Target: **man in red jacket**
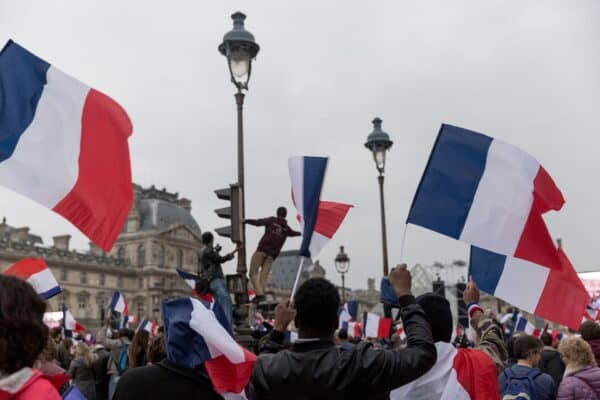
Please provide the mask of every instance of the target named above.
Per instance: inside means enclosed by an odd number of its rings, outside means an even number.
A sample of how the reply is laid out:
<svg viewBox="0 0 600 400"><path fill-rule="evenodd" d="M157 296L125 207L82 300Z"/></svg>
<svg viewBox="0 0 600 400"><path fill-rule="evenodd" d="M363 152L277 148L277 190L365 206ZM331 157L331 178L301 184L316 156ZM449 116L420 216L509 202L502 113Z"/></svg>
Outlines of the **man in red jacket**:
<svg viewBox="0 0 600 400"><path fill-rule="evenodd" d="M276 216L260 219L244 219L244 223L255 226L265 226L265 231L259 242L257 249L252 256L250 266L250 279L253 285L257 302L264 299L264 290L272 264L279 254L287 238L288 237L301 236L301 233L293 230L289 227L286 220L287 210L285 207L279 207L276 212Z"/></svg>

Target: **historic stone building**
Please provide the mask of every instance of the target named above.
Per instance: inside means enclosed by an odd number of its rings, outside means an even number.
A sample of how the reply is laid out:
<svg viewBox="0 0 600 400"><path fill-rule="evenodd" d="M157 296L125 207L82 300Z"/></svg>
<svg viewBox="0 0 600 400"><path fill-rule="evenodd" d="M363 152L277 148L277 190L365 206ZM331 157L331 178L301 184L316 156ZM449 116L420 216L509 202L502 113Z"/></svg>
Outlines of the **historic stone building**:
<svg viewBox="0 0 600 400"><path fill-rule="evenodd" d="M91 243L89 251L82 252L69 249L70 235L54 236L52 246L44 246L40 237L30 233L28 227L18 228L7 225L5 218L0 225L0 272L21 259L33 257L45 259L63 289L62 293L50 300L49 311L59 311L62 303L69 308L77 320L90 329L98 328L114 291L121 291L127 299L130 314L140 318L160 319L160 306L163 300L189 294L189 289L177 275L176 268L194 272L196 268L196 253L201 247L200 228L191 214L191 201L173 193L151 187L146 189L134 184L135 200L122 231L110 253L106 253Z"/></svg>

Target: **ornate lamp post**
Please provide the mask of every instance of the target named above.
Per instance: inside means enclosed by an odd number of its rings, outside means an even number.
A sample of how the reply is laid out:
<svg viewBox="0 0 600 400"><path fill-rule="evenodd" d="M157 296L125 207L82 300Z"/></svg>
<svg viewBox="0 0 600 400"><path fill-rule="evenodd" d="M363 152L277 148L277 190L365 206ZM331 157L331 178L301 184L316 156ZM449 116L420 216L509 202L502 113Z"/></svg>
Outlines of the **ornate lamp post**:
<svg viewBox="0 0 600 400"><path fill-rule="evenodd" d="M350 263L350 259L344 251L344 246L340 246L339 252L336 256L334 262L335 260L335 265L337 272L341 274L342 284L342 304L346 304L345 297L345 274L349 271Z"/></svg>
<svg viewBox="0 0 600 400"><path fill-rule="evenodd" d="M219 45L218 50L227 60L231 81L237 89L235 96L237 108L237 157L238 183L240 192L239 221L243 221L245 217L245 196L243 126L243 107L245 95L242 90L247 91L252 69L252 62L259 50L259 46L255 41L254 36L244 28L244 22L247 16L239 11L231 15L233 22L233 29L224 35L223 42ZM243 293L247 293L246 271L246 261L245 226L242 222L239 227L241 248L238 254L237 273L242 276Z"/></svg>
<svg viewBox="0 0 600 400"><path fill-rule="evenodd" d="M380 193L381 226L382 230L383 271L383 275L387 276L389 272L386 225L384 195L384 178L386 155L387 152L391 147L393 143L390 139L389 135L381 129L382 121L380 118L376 118L372 121L373 125L373 131L368 135L365 147L372 152L378 174L379 172L378 178Z"/></svg>

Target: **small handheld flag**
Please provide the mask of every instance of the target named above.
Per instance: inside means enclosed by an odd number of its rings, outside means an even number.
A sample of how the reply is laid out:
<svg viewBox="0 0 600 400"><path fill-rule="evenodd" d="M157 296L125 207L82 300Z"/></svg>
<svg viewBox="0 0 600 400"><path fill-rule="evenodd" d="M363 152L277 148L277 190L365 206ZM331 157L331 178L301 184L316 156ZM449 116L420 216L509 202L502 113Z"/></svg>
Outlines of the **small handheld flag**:
<svg viewBox="0 0 600 400"><path fill-rule="evenodd" d="M82 332L86 330L85 326L76 321L72 314L67 308L63 306L63 328L66 330L77 332Z"/></svg>
<svg viewBox="0 0 600 400"><path fill-rule="evenodd" d="M118 291L116 291L113 295L111 302L109 306L109 309L119 312L122 316L126 316L129 314L128 305L128 304L124 296Z"/></svg>
<svg viewBox="0 0 600 400"><path fill-rule="evenodd" d="M15 276L20 278L26 280L43 299L47 300L60 293L62 289L46 263L43 259L32 258L24 259L14 264L5 271L2 275Z"/></svg>
<svg viewBox="0 0 600 400"><path fill-rule="evenodd" d="M372 313L365 312L364 315L363 324L364 336L368 338L387 338L389 337L392 324L392 318L384 318Z"/></svg>

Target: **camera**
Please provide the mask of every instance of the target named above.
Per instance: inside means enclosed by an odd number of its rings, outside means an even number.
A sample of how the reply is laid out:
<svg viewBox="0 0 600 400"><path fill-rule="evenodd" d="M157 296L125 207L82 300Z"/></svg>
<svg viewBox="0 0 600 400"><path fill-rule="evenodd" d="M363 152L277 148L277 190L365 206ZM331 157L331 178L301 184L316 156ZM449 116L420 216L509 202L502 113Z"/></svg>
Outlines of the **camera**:
<svg viewBox="0 0 600 400"><path fill-rule="evenodd" d="M219 253L221 251L222 247L218 244L217 243L214 247L214 251L217 253Z"/></svg>

